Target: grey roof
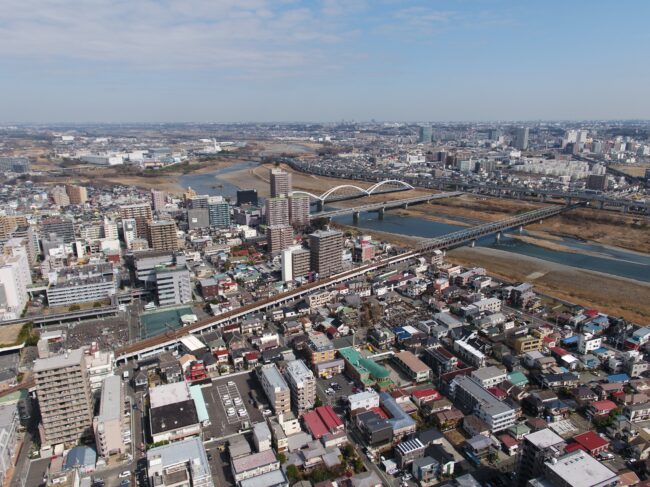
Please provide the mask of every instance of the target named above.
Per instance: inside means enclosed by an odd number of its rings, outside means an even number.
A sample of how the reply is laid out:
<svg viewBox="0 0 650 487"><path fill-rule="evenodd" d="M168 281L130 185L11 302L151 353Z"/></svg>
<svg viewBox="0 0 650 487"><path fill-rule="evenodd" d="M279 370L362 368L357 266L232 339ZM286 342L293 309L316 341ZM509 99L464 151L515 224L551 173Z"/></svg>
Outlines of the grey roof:
<svg viewBox="0 0 650 487"><path fill-rule="evenodd" d="M261 370L262 374L266 377L267 381L271 384L272 387L283 390L288 390L289 388L286 382L275 365L268 367L263 367Z"/></svg>
<svg viewBox="0 0 650 487"><path fill-rule="evenodd" d="M558 435L549 428L545 428L533 433L526 435L525 439L534 445L538 448L546 448L564 442L563 438Z"/></svg>
<svg viewBox="0 0 650 487"><path fill-rule="evenodd" d="M596 485L609 485L617 478L616 474L600 462L581 450L577 450L562 457L555 462L547 462L546 465L549 470L553 472L560 478L573 487L590 487Z"/></svg>
<svg viewBox="0 0 650 487"><path fill-rule="evenodd" d="M105 377L101 394L99 419L105 421L119 419L121 415L121 411L123 407L121 403L122 398L121 391L121 380L119 376L112 375L112 376Z"/></svg>
<svg viewBox="0 0 650 487"><path fill-rule="evenodd" d="M147 451L147 460L149 461L155 456L160 455L163 467L167 467L186 463L190 463L193 471L196 477L211 476L210 468L205 450L201 438L195 437L181 441L175 442L162 446L153 448Z"/></svg>
<svg viewBox="0 0 650 487"><path fill-rule="evenodd" d="M398 430L409 427L415 424L415 420L406 413L396 402L394 398L387 393L383 392L380 395L381 404L390 413L391 417L387 422L392 425L393 430Z"/></svg>
<svg viewBox="0 0 650 487"><path fill-rule="evenodd" d="M243 480L239 482L239 487L276 487L286 485L288 481L282 469L277 469L258 476Z"/></svg>
<svg viewBox="0 0 650 487"><path fill-rule="evenodd" d="M480 384L471 378L466 376L459 376L454 379L457 385L456 387L460 387L477 399L482 410L488 414L494 416L505 413L512 410L508 405L502 402L492 394L481 386Z"/></svg>
<svg viewBox="0 0 650 487"><path fill-rule="evenodd" d="M82 360L84 351L81 347L64 353L46 358L35 360L33 370L35 373L43 371L61 368L80 364Z"/></svg>
<svg viewBox="0 0 650 487"><path fill-rule="evenodd" d="M94 467L95 466L97 454L92 448L83 446L77 446L70 450L67 455L64 469L67 470L74 468L78 466L85 467Z"/></svg>
<svg viewBox="0 0 650 487"><path fill-rule="evenodd" d="M481 380L487 380L507 374L505 370L495 366L491 366L487 367L483 367L473 371L472 374L475 377Z"/></svg>

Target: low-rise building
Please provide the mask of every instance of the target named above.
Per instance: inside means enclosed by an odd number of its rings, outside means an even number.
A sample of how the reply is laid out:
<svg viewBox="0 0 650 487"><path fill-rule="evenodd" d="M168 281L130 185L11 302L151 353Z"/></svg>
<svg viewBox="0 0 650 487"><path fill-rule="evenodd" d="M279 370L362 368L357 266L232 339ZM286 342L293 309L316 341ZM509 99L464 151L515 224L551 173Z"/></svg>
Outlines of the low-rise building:
<svg viewBox="0 0 650 487"><path fill-rule="evenodd" d="M214 487L211 470L203 444L200 438L192 438L153 448L147 451L147 473L149 480L149 485L160 487L179 487L183 486L204 487Z"/></svg>
<svg viewBox="0 0 650 487"><path fill-rule="evenodd" d="M515 423L517 416L516 410L507 405L481 386L478 380L464 376L459 376L454 378L450 386L450 391L454 399L465 412L473 413L488 424L492 433L506 429Z"/></svg>
<svg viewBox="0 0 650 487"><path fill-rule="evenodd" d="M124 402L124 394L121 380L119 376L109 376L104 379L101 395L99 415L94 418L93 427L98 454L105 458L111 455L124 453L126 449L123 424Z"/></svg>
<svg viewBox="0 0 650 487"><path fill-rule="evenodd" d="M408 351L402 351L394 355L394 359L400 367L411 379L417 383L423 382L429 380L431 369L423 362L412 353Z"/></svg>
<svg viewBox="0 0 650 487"><path fill-rule="evenodd" d="M280 463L273 450L266 450L254 454L234 459L231 463L231 467L234 480L238 482L255 477L257 477L269 472L280 469Z"/></svg>

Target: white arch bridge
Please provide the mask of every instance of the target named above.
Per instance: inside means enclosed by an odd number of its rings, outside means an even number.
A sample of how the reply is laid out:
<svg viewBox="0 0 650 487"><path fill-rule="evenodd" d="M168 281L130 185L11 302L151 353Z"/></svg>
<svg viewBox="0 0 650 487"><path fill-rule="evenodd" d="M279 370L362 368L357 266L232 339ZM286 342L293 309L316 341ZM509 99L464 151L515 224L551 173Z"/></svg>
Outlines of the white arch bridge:
<svg viewBox="0 0 650 487"><path fill-rule="evenodd" d="M378 194L389 193L414 189L412 185L399 180L390 179L379 182L367 188L363 188L352 184L345 184L333 187L318 195L305 191L293 191L292 195L306 195L310 197L311 203L316 204L321 208L324 203L358 198Z"/></svg>

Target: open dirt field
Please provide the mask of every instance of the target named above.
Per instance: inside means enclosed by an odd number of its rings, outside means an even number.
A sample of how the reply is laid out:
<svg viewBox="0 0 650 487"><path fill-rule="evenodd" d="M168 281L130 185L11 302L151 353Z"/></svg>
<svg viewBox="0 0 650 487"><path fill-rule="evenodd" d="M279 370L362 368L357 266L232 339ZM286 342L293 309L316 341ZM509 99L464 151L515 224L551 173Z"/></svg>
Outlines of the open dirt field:
<svg viewBox="0 0 650 487"><path fill-rule="evenodd" d="M491 274L510 281L525 281L532 282L538 290L551 296L588 307L593 307L614 316L622 316L640 325L650 324L650 284L591 271L578 269L525 256L512 254L504 251L494 249L462 247L448 252L449 260L463 264L483 267Z"/></svg>
<svg viewBox="0 0 650 487"><path fill-rule="evenodd" d="M0 344L7 345L14 344L17 339L23 324L14 324L0 327Z"/></svg>
<svg viewBox="0 0 650 487"><path fill-rule="evenodd" d="M646 169L650 168L650 164L639 164L635 165L625 164L620 164L618 165L612 165L613 168L623 172L631 176L640 177L644 176Z"/></svg>

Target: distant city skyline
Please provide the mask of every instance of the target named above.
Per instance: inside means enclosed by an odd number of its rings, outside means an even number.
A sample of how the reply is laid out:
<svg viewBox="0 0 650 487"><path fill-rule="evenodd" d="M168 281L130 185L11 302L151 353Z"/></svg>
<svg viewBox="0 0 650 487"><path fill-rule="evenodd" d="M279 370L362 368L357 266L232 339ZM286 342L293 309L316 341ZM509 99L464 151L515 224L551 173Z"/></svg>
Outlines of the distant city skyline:
<svg viewBox="0 0 650 487"><path fill-rule="evenodd" d="M109 122L329 122L343 120L372 121L479 121L642 120L650 118L650 66L644 62L642 47L650 44L650 35L645 24L650 15L650 3L638 0L623 3L575 1L518 2L514 0L447 0L431 1L359 0L207 0L152 2L66 0L65 4L40 0L8 0L3 3L0 52L3 74L0 78L0 123Z"/></svg>

